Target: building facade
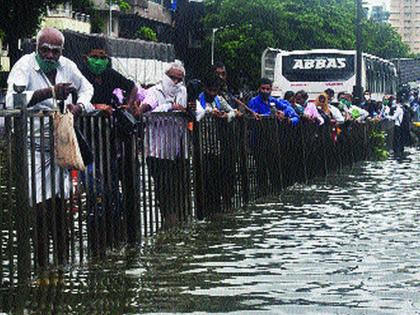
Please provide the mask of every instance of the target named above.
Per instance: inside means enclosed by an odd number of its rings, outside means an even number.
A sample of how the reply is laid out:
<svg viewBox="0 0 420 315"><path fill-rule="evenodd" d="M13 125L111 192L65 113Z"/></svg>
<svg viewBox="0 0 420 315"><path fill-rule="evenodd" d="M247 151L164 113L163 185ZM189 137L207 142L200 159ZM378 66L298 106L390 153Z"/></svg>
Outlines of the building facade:
<svg viewBox="0 0 420 315"><path fill-rule="evenodd" d="M43 19L41 23L41 28L46 27L53 27L62 30L71 30L83 33L90 33L91 31L90 16L87 14L73 11L72 8L71 2L65 2L64 4L60 5L53 9L49 9L46 15Z"/></svg>
<svg viewBox="0 0 420 315"><path fill-rule="evenodd" d="M391 5L389 22L397 31L401 36L403 40L410 48L412 52L416 53L420 53L420 0L391 0Z"/></svg>

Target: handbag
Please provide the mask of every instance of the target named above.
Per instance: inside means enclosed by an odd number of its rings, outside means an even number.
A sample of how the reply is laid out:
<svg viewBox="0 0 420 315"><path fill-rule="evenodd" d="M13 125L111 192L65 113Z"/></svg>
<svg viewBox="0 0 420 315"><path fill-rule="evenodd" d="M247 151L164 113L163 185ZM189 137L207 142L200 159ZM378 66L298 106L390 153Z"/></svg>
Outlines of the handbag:
<svg viewBox="0 0 420 315"><path fill-rule="evenodd" d="M74 126L74 118L72 113L67 111L63 114L59 112L53 113L54 131L54 143L55 161L58 166L68 169L74 169L84 171L86 166L83 160Z"/></svg>
<svg viewBox="0 0 420 315"><path fill-rule="evenodd" d="M116 112L116 124L118 129L121 133L125 135L129 135L136 131L138 121L136 119L131 113L124 109L117 109Z"/></svg>

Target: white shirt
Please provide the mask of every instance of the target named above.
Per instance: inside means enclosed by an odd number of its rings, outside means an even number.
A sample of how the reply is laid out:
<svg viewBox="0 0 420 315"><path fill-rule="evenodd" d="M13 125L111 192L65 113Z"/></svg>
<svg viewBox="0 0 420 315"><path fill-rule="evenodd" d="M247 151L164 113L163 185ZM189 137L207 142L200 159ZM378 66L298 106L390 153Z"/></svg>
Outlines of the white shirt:
<svg viewBox="0 0 420 315"><path fill-rule="evenodd" d="M329 105L329 108L331 112L332 116L332 117L336 122L340 124L344 123L344 117L341 112L338 108L332 105Z"/></svg>
<svg viewBox="0 0 420 315"><path fill-rule="evenodd" d="M391 116L388 114L386 114L386 118L394 121L396 127L397 126L401 126L401 125L403 118L404 112L402 106L399 104L397 104L396 108L392 116Z"/></svg>
<svg viewBox="0 0 420 315"><path fill-rule="evenodd" d="M41 161L41 144L40 119L35 119L34 124L35 148L35 162L33 166L30 152L28 149L29 172L29 194L32 205L32 195L36 204L42 202L42 167L45 167L45 176L46 198L47 200L53 197L53 195L60 195L60 167L55 167L55 174L52 174L51 166L54 162L51 158L50 152L49 131L49 120L45 119L44 146L45 161ZM24 55L13 67L8 78L8 89L6 97L6 108L13 108L13 96L15 93L13 89L14 84L26 87L27 103L31 100L35 90L52 87L51 82L41 70L35 58L35 53ZM94 92L93 87L81 73L75 64L70 60L62 56L58 59L60 64L57 70L56 79L56 83L71 83L75 87L78 94L78 98L77 103L82 103L87 111L94 110L90 102ZM52 98L43 101L27 109L31 111L44 110L48 111L54 109L54 104ZM67 170L63 170L64 180L64 198L68 198L70 189L69 182L69 174ZM32 169L34 170L36 188L34 192L31 187L32 177ZM56 187L55 192L52 192L51 179L55 175ZM70 94L64 104L68 104L72 103ZM28 126L28 134L31 132Z"/></svg>
<svg viewBox="0 0 420 315"><path fill-rule="evenodd" d="M361 122L365 120L369 115L369 112L355 105L351 105L350 107L344 107L344 111L350 115L352 115L352 111L355 110L359 111L360 117L356 119L356 121Z"/></svg>
<svg viewBox="0 0 420 315"><path fill-rule="evenodd" d="M26 86L27 102L31 100L33 95L36 90L51 87L53 86L45 74L41 70L35 58L35 52L25 55L19 59L12 69L7 80L8 85L8 89L6 97L6 108L13 108L13 94L15 94L13 87L14 84ZM94 110L90 102L94 92L93 86L88 81L81 73L74 62L65 57L61 56L59 60L60 65L57 69L56 79L56 83L71 83L76 89L78 97L77 102L83 104L87 112ZM29 109L31 110L48 110L54 108L52 98L39 102ZM72 104L71 96L70 94L64 104Z"/></svg>
<svg viewBox="0 0 420 315"><path fill-rule="evenodd" d="M200 101L201 100L196 100L196 120L199 121L204 117L206 113L210 113L214 110L212 109L217 109L217 106L215 101L211 102L213 103L206 102L206 105L205 110L203 107ZM220 101L221 109L221 110L227 113L227 117L229 123L232 119L236 116L236 112L234 110L223 97L219 96L218 97Z"/></svg>
<svg viewBox="0 0 420 315"><path fill-rule="evenodd" d="M143 103L151 106L153 112L167 112L171 110L174 103L176 103L186 108L187 102L187 92L185 86L181 85L178 90L178 91L174 96L170 96L166 94L163 90L162 84L160 83L150 88L146 91L146 95Z"/></svg>
<svg viewBox="0 0 420 315"><path fill-rule="evenodd" d="M147 120L145 141L146 155L157 158L174 160L181 157L186 158L188 153L187 122L186 117L175 116L168 119L167 116L150 115ZM186 108L187 104L187 92L185 87L181 85L177 93L173 96L169 96L163 91L162 84L160 83L148 89L143 104L147 104L152 107L152 112L168 112L172 109L172 105L176 103Z"/></svg>

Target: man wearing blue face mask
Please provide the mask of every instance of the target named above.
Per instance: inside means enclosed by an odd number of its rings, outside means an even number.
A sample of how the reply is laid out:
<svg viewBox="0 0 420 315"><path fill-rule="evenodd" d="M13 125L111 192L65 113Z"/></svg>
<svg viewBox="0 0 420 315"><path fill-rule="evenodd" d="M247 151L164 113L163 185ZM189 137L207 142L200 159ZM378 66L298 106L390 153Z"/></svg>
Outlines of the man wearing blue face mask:
<svg viewBox="0 0 420 315"><path fill-rule="evenodd" d="M259 85L259 92L258 96L254 97L249 101L248 106L252 111L259 115L267 116L273 114L280 120L285 120L290 123L294 126L299 123L299 117L291 106L287 106L286 102L282 102L275 98L271 96L272 86L272 81L266 78L261 78Z"/></svg>

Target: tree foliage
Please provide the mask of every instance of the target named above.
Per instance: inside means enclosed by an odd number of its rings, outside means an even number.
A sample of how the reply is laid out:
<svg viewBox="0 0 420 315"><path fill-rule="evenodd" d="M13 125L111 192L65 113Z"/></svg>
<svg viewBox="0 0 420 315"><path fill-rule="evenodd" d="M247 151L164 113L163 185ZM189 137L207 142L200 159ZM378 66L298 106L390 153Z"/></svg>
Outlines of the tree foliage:
<svg viewBox="0 0 420 315"><path fill-rule="evenodd" d="M29 37L34 35L41 21L42 15L46 13L48 7L53 7L63 0L1 0L0 3L1 10L0 25L0 29L5 33L5 40L9 45L9 51L12 65L18 56L17 46L19 38Z"/></svg>
<svg viewBox="0 0 420 315"><path fill-rule="evenodd" d="M355 0L256 0L252 1L244 0L205 0L207 13L203 21L210 34L212 28L220 28L216 34L216 40L215 59L224 61L230 70L235 72L234 77L244 77L246 82L254 82L260 75L261 54L268 46L287 50L325 48L348 49L355 49ZM364 20L364 51L386 58L407 56L409 52L407 45L403 44L399 35L389 25L366 20ZM206 42L207 46L206 51L210 51L210 35Z"/></svg>
<svg viewBox="0 0 420 315"><path fill-rule="evenodd" d="M139 28L136 33L137 38L144 40L157 42L158 41L157 34L152 28L145 26L143 26Z"/></svg>

